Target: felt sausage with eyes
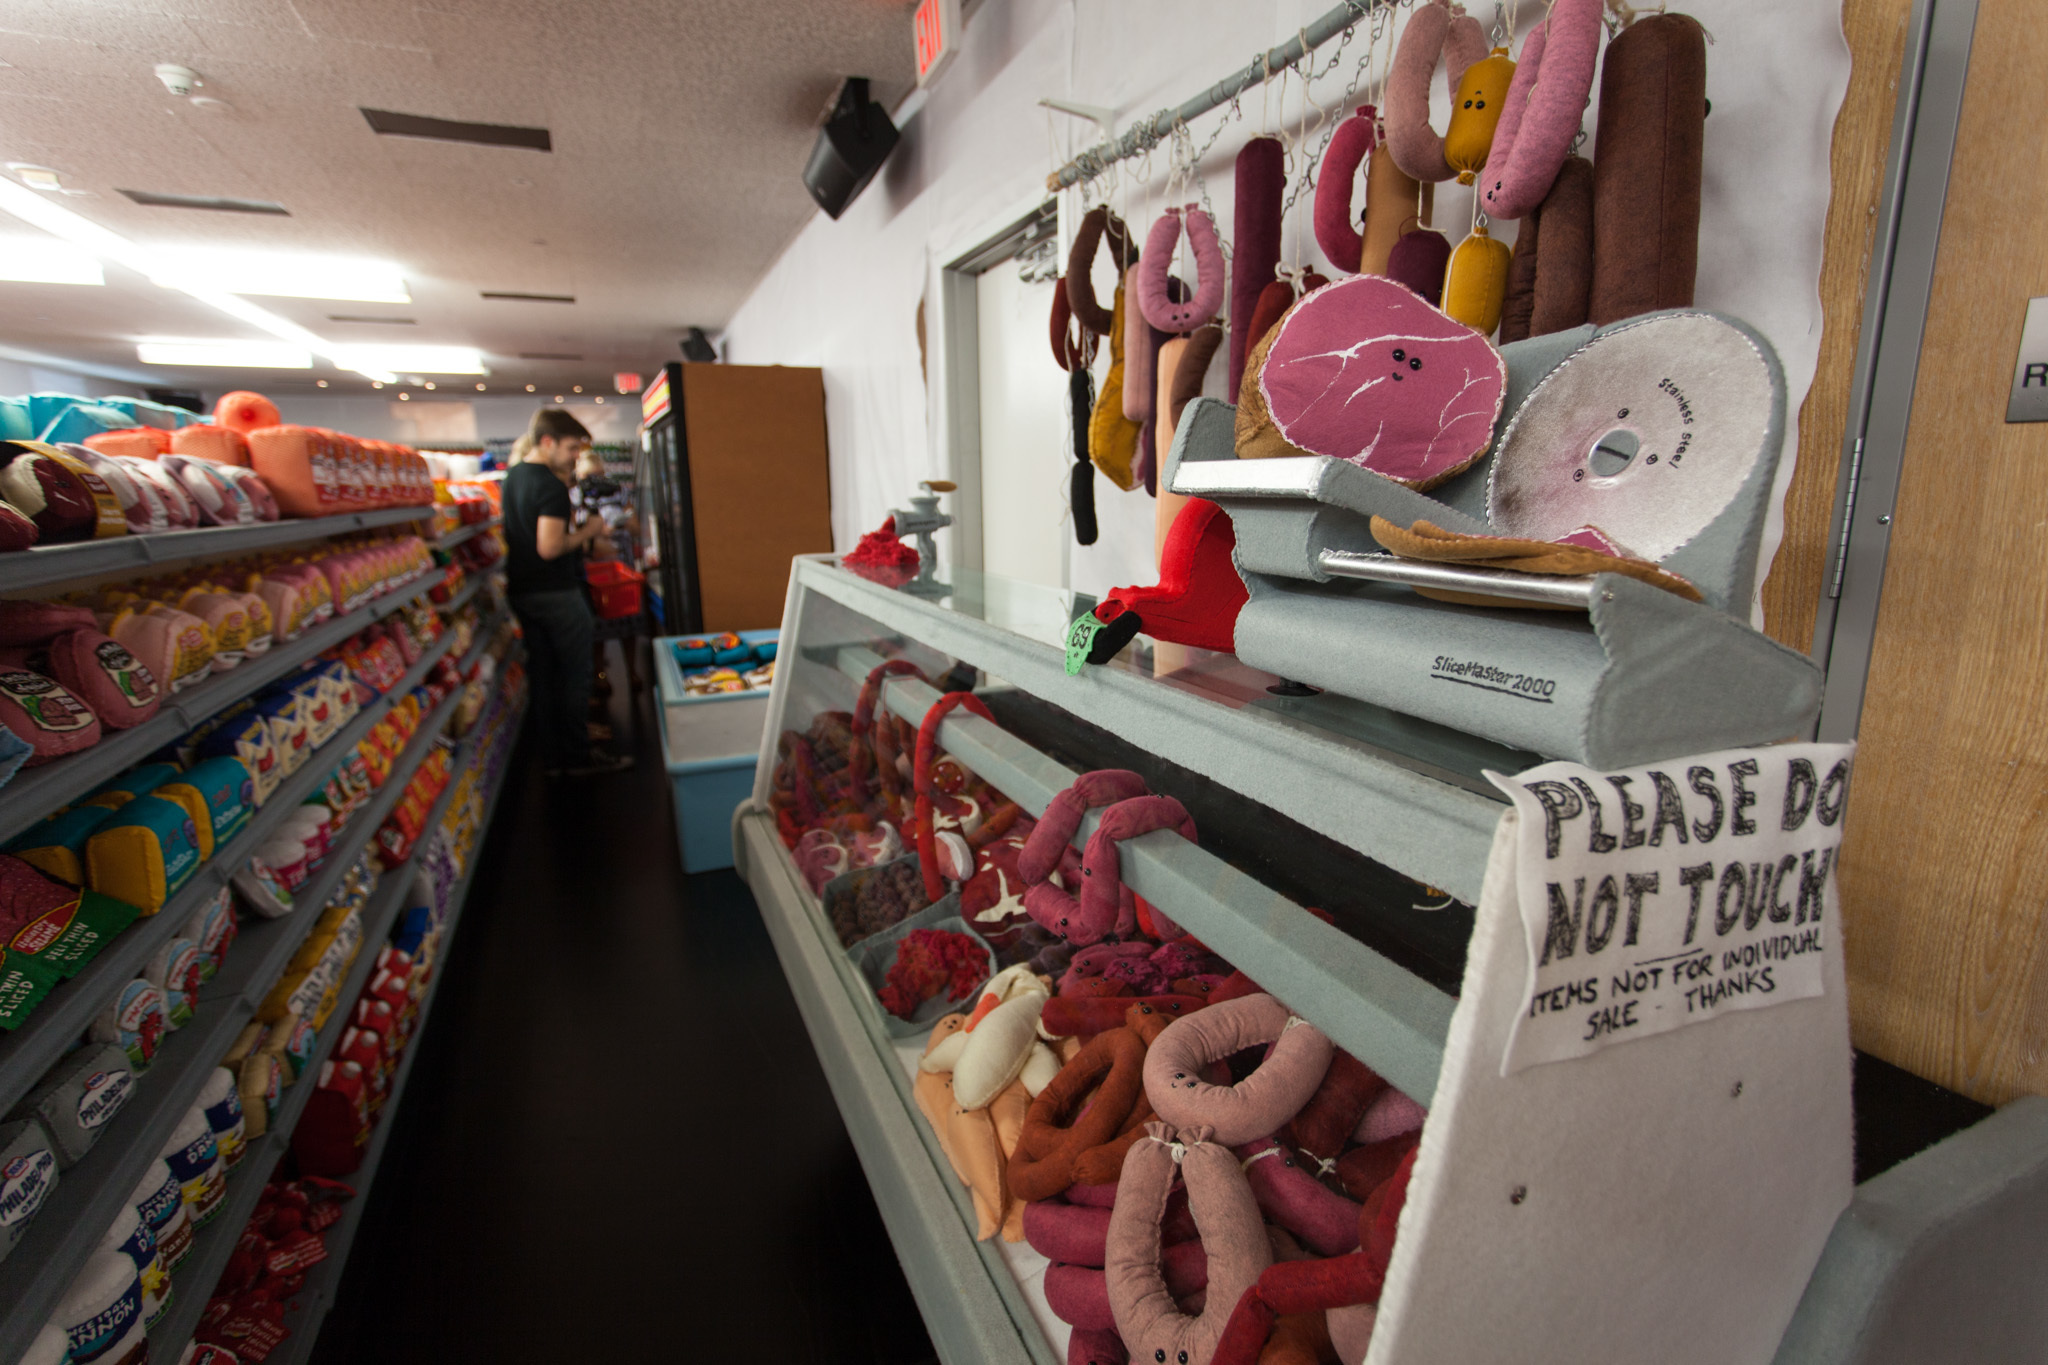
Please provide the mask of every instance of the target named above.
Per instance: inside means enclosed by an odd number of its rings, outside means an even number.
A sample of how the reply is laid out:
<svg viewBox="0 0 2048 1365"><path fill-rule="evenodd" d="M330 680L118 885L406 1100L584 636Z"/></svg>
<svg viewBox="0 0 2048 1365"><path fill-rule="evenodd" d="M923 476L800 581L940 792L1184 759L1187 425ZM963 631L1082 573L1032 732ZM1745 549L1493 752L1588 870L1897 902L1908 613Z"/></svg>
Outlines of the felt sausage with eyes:
<svg viewBox="0 0 2048 1365"><path fill-rule="evenodd" d="M1687 307L1693 302L1698 253L1706 98L1706 33L1697 21L1679 13L1640 18L1610 43L1602 72L1593 182L1594 212L1593 273L1588 320L1601 325L1654 310Z"/></svg>
<svg viewBox="0 0 2048 1365"><path fill-rule="evenodd" d="M1445 138L1443 154L1446 165L1455 172L1459 184L1472 184L1485 165L1516 66L1504 48L1495 48L1490 54L1468 66L1460 77Z"/></svg>
<svg viewBox="0 0 2048 1365"><path fill-rule="evenodd" d="M1403 32L1387 79L1386 137L1393 159L1402 171L1419 182L1447 181L1460 172L1446 161L1446 139L1437 135L1429 123L1429 80L1441 57L1455 110L1466 70L1488 57L1484 31L1476 18L1461 13L1454 15L1446 0L1431 0L1415 9Z"/></svg>
<svg viewBox="0 0 2048 1365"><path fill-rule="evenodd" d="M1236 1145L1270 1135L1302 1109L1326 1074L1334 1047L1325 1034L1290 1012L1270 995L1256 995L1203 1009L1170 1025L1148 1051L1144 1068L1145 1090L1155 1112L1171 1124L1200 1125L1221 1142ZM1203 1079L1202 1070L1210 1063L1263 1044L1274 1044L1256 1070L1237 1085L1215 1085Z"/></svg>
<svg viewBox="0 0 2048 1365"><path fill-rule="evenodd" d="M1220 244L1212 218L1197 205L1166 209L1148 234L1145 256L1139 267L1139 302L1147 320L1155 327L1171 333L1187 332L1211 319L1220 311L1224 295L1224 268ZM1169 274L1174 247L1184 225L1195 264L1197 281L1194 296L1186 302L1174 302L1169 291Z"/></svg>
<svg viewBox="0 0 2048 1365"><path fill-rule="evenodd" d="M1543 202L1580 129L1591 90L1603 26L1603 0L1556 0L1549 14L1528 36L1507 94L1480 183L1481 207L1495 219L1525 217Z"/></svg>
<svg viewBox="0 0 2048 1365"><path fill-rule="evenodd" d="M1364 244L1359 231L1352 226L1352 187L1359 167L1378 145L1378 115L1374 105L1361 105L1352 117L1340 124L1334 132L1319 170L1314 202L1313 225L1317 242L1334 268L1347 273L1359 273ZM1242 299L1233 291L1233 321L1243 312Z"/></svg>

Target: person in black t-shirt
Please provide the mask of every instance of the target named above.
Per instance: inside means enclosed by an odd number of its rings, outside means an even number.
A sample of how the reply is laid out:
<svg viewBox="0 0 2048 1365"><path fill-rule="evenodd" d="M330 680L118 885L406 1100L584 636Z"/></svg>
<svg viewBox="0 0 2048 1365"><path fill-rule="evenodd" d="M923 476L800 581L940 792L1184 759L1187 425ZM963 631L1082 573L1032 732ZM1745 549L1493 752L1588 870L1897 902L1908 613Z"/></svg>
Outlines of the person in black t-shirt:
<svg viewBox="0 0 2048 1365"><path fill-rule="evenodd" d="M541 409L531 420L527 456L508 471L503 487L502 506L510 603L520 622L529 651L529 675L535 721L548 774L587 775L629 768L633 760L592 747L587 730L595 623L584 586L583 563L587 546L597 559L614 553L601 518L573 530L569 484L578 456L590 446L590 432L570 414L558 409Z"/></svg>

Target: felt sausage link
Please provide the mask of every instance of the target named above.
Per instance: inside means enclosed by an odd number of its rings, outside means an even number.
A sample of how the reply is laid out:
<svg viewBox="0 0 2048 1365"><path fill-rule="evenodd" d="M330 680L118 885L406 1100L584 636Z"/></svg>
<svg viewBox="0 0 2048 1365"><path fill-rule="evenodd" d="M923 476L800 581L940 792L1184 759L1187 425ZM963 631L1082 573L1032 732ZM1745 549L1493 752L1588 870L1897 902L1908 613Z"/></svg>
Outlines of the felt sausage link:
<svg viewBox="0 0 2048 1365"><path fill-rule="evenodd" d="M1373 1101L1388 1087L1384 1079L1348 1052L1335 1050L1328 1070L1307 1104L1289 1121L1286 1138L1305 1155L1318 1162L1333 1162L1339 1157Z"/></svg>
<svg viewBox="0 0 2048 1365"><path fill-rule="evenodd" d="M1078 916L1068 929L1069 939L1081 943L1095 942L1113 931L1123 936L1130 931L1123 918L1127 911L1120 868L1119 843L1157 830L1172 830L1191 843L1197 842L1194 823L1180 802L1171 797L1149 795L1127 799L1108 808L1083 853L1083 885L1078 901ZM1168 922L1161 927L1163 936L1180 938L1179 928Z"/></svg>
<svg viewBox="0 0 2048 1365"><path fill-rule="evenodd" d="M1144 481L1138 459L1143 425L1126 417L1123 411L1124 378L1127 362L1127 317L1135 307L1121 283L1115 292L1109 332L1110 363L1089 421L1088 448L1091 463L1122 491L1129 491Z"/></svg>
<svg viewBox="0 0 2048 1365"><path fill-rule="evenodd" d="M994 724L994 719L984 703L971 692L953 692L943 696L928 709L920 724L913 768L913 783L916 794L916 830L921 869L926 891L931 901L936 903L945 893L944 881L937 869L931 796L931 766L936 756L938 732L945 716L953 710L963 706L970 712Z"/></svg>
<svg viewBox="0 0 2048 1365"><path fill-rule="evenodd" d="M1414 10L1402 34L1387 80L1386 136L1393 159L1403 172L1418 181L1437 182L1451 179L1457 172L1445 160L1445 141L1429 125L1429 81L1440 57L1444 61L1447 87L1455 105L1458 88L1467 68L1487 57L1485 34L1477 19L1462 14L1454 15L1445 0L1432 0Z"/></svg>
<svg viewBox="0 0 2048 1365"><path fill-rule="evenodd" d="M1569 154L1572 141L1580 129L1590 96L1603 28L1603 0L1556 0L1547 16L1526 39L1480 181L1482 209L1494 219L1524 218L1544 200Z"/></svg>
<svg viewBox="0 0 2048 1365"><path fill-rule="evenodd" d="M1190 336L1174 368L1166 416L1168 429L1177 429L1183 409L1196 397L1200 396L1209 369L1223 338L1223 329L1219 324L1209 323L1197 328ZM1243 360L1240 355L1235 363L1241 369Z"/></svg>
<svg viewBox="0 0 2048 1365"><path fill-rule="evenodd" d="M1220 244L1213 219L1197 205L1166 209L1152 227L1138 275L1138 300L1148 323L1170 333L1187 332L1216 316L1223 301L1225 275ZM1174 302L1169 294L1168 274L1176 241L1184 226L1196 266L1197 284L1193 298L1184 303Z"/></svg>
<svg viewBox="0 0 2048 1365"><path fill-rule="evenodd" d="M1018 859L1019 872L1025 883L1024 898L1027 910L1038 924L1052 933L1063 933L1079 909L1073 897L1050 882L1078 830L1085 811L1145 793L1147 789L1142 777L1132 771L1111 769L1081 774L1068 789L1056 795L1040 818Z"/></svg>
<svg viewBox="0 0 2048 1365"><path fill-rule="evenodd" d="M884 678L894 676L914 676L923 681L929 681L919 667L908 660L892 659L878 665L868 673L859 692L852 722L853 741L849 749L849 771L854 792L864 800L871 794L868 779L872 776L875 754L870 735L873 728L874 712Z"/></svg>
<svg viewBox="0 0 2048 1365"><path fill-rule="evenodd" d="M1077 364L1070 373L1069 391L1075 462L1070 475L1070 506L1077 543L1084 546L1095 544L1099 533L1094 503L1093 482L1094 469L1089 452L1089 433L1095 399L1093 376L1085 364Z"/></svg>
<svg viewBox="0 0 2048 1365"><path fill-rule="evenodd" d="M1071 371L1078 365L1083 368L1092 363L1096 348L1096 336L1073 317L1067 292L1062 282L1056 282L1050 320L1051 345L1056 362L1062 370Z"/></svg>
<svg viewBox="0 0 2048 1365"><path fill-rule="evenodd" d="M1181 1125L1205 1125L1217 1132L1218 1140L1235 1145L1273 1134L1309 1100L1327 1071L1334 1046L1314 1025L1293 1018L1282 1004L1269 995L1257 995L1206 1008L1172 1024L1148 1052L1145 1067L1146 1096L1164 1120ZM1274 1044L1256 1071L1234 1086L1209 1084L1201 1075L1203 1067L1250 1047Z"/></svg>
<svg viewBox="0 0 2048 1365"><path fill-rule="evenodd" d="M1362 236L1352 224L1353 185L1359 168L1378 144L1378 115L1374 105L1360 105L1353 117L1340 124L1334 133L1318 173L1313 210L1313 225L1317 242L1335 269L1358 274L1364 245Z"/></svg>
<svg viewBox="0 0 2048 1365"><path fill-rule="evenodd" d="M1646 312L1692 305L1697 267L1706 101L1705 32L1696 20L1681 14L1660 14L1639 19L1610 43L1602 71L1594 172L1594 265L1589 320L1600 326Z"/></svg>
<svg viewBox="0 0 2048 1365"><path fill-rule="evenodd" d="M1261 1211L1272 1222L1300 1239L1304 1246L1319 1255L1339 1255L1358 1248L1360 1203L1330 1190L1294 1157L1286 1146L1269 1137L1235 1147Z"/></svg>
<svg viewBox="0 0 2048 1365"><path fill-rule="evenodd" d="M1230 281L1230 340L1227 379L1229 393L1236 393L1249 344L1248 331L1260 293L1271 282L1280 259L1283 197L1286 183L1284 146L1277 138L1255 137L1248 141L1235 160L1234 248ZM1320 229L1321 192L1319 187L1317 205Z"/></svg>
<svg viewBox="0 0 2048 1365"><path fill-rule="evenodd" d="M1123 1129L1143 1093L1142 1073L1146 1044L1127 1027L1101 1032L1070 1060L1031 1103L1019 1141L1008 1162L1007 1179L1012 1196L1028 1201L1047 1200L1075 1183L1074 1166L1082 1151L1109 1142Z"/></svg>
<svg viewBox="0 0 2048 1365"><path fill-rule="evenodd" d="M1110 335L1114 324L1112 311L1103 308L1096 298L1091 277L1091 266L1106 235L1118 278L1140 258L1127 225L1104 205L1098 205L1083 215L1070 250L1067 272L1062 286L1067 296L1073 317L1084 327L1097 335Z"/></svg>

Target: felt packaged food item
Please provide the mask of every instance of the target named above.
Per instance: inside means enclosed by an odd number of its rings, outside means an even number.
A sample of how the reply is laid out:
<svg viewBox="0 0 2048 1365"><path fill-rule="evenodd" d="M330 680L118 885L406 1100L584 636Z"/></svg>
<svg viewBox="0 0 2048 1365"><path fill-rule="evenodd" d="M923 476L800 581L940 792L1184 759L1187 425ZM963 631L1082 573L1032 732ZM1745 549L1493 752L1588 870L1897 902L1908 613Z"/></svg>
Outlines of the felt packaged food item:
<svg viewBox="0 0 2048 1365"><path fill-rule="evenodd" d="M241 603L247 625L247 633L245 641L245 657L253 659L267 653L275 639L275 623L268 604L259 594L250 591L222 590Z"/></svg>
<svg viewBox="0 0 2048 1365"><path fill-rule="evenodd" d="M184 592L175 603L178 609L198 618L206 626L213 644L212 672L225 672L240 664L246 655L249 627L247 615L239 596L195 588Z"/></svg>
<svg viewBox="0 0 2048 1365"><path fill-rule="evenodd" d="M72 631L54 638L48 646L48 664L52 677L90 707L103 726L124 730L148 721L157 713L164 689L154 674L122 644L94 627Z"/></svg>
<svg viewBox="0 0 2048 1365"><path fill-rule="evenodd" d="M141 1179L130 1201L141 1219L150 1229L165 1270L173 1273L189 1253L192 1241L191 1223L182 1196L182 1188L166 1162L158 1157Z"/></svg>
<svg viewBox="0 0 2048 1365"><path fill-rule="evenodd" d="M51 1141L59 1166L66 1169L84 1157L104 1130L106 1123L119 1113L134 1093L134 1074L126 1054L116 1046L90 1043L67 1054L20 1102L12 1117L36 1120Z"/></svg>
<svg viewBox="0 0 2048 1365"><path fill-rule="evenodd" d="M12 962L34 964L59 980L72 977L140 916L138 908L97 892L60 885L13 857L0 856L0 937Z"/></svg>
<svg viewBox="0 0 2048 1365"><path fill-rule="evenodd" d="M73 694L55 680L30 670L0 668L0 722L34 749L24 766L33 767L95 744L101 736L99 718Z"/></svg>
<svg viewBox="0 0 2048 1365"><path fill-rule="evenodd" d="M74 456L41 442L0 442L0 496L30 519L37 528L39 543L48 544L126 535L128 523L115 494L99 476Z"/></svg>
<svg viewBox="0 0 2048 1365"><path fill-rule="evenodd" d="M127 1258L136 1271L141 1287L141 1305L144 1329L153 1328L169 1309L171 1298L170 1278L161 1261L153 1234L132 1205L122 1205L97 1250L115 1252Z"/></svg>
<svg viewBox="0 0 2048 1365"><path fill-rule="evenodd" d="M19 953L10 951L0 954L0 1031L11 1031L18 1028L57 983L58 978L50 969Z"/></svg>
<svg viewBox="0 0 2048 1365"><path fill-rule="evenodd" d="M1235 161L1234 247L1230 280L1230 331L1226 378L1227 392L1234 394L1240 383L1245 356L1254 339L1249 336L1251 320L1263 287L1273 282L1280 257L1282 228L1281 215L1286 183L1284 146L1277 138L1257 137L1248 140ZM1319 183L1316 204L1318 225L1322 216L1323 194ZM1350 172L1341 175L1347 198Z"/></svg>
<svg viewBox="0 0 2048 1365"><path fill-rule="evenodd" d="M89 1027L88 1036L93 1042L111 1044L123 1049L135 1073L145 1072L153 1060L167 1030L163 992L145 979L137 979L126 984Z"/></svg>
<svg viewBox="0 0 2048 1365"><path fill-rule="evenodd" d="M280 1077L282 1085L289 1086L305 1073L318 1042L319 1031L313 1022L296 1011L289 1011L270 1028L262 1049L280 1063Z"/></svg>
<svg viewBox="0 0 2048 1365"><path fill-rule="evenodd" d="M168 1029L175 1030L190 1022L196 1009L198 994L202 981L201 955L196 944L186 938L174 938L164 945L150 958L144 969L144 978L163 992L165 1024Z"/></svg>
<svg viewBox="0 0 2048 1365"><path fill-rule="evenodd" d="M1458 184L1473 184L1487 160L1517 64L1509 58L1504 46L1468 66L1459 78L1443 145L1444 163L1455 172Z"/></svg>
<svg viewBox="0 0 2048 1365"><path fill-rule="evenodd" d="M182 484L157 462L131 459L126 468L132 478L154 489L162 504L171 529L187 529L199 525L198 508Z"/></svg>
<svg viewBox="0 0 2048 1365"><path fill-rule="evenodd" d="M282 775L287 776L298 771L315 749L312 730L311 704L294 691L263 695L257 700L254 709L269 727Z"/></svg>
<svg viewBox="0 0 2048 1365"><path fill-rule="evenodd" d="M247 494L212 462L175 455L165 455L159 465L185 489L198 509L202 525L231 525L251 523L258 519Z"/></svg>
<svg viewBox="0 0 2048 1365"><path fill-rule="evenodd" d="M1426 490L1469 467L1490 446L1505 391L1505 368L1497 352L1473 329L1441 313L1389 279L1360 275L1313 291L1296 304L1254 351L1236 417L1236 449L1240 457L1318 454L1344 459L1410 487Z"/></svg>
<svg viewBox="0 0 2048 1365"><path fill-rule="evenodd" d="M90 836L87 843L88 884L95 890L140 908L145 914L153 914L188 882L201 863L199 833L192 815L178 803L151 795L131 801Z"/></svg>
<svg viewBox="0 0 2048 1365"><path fill-rule="evenodd" d="M281 509L266 483L254 470L237 466L215 464L212 469L247 501L253 520L260 522L277 521L281 516Z"/></svg>
<svg viewBox="0 0 2048 1365"><path fill-rule="evenodd" d="M1494 219L1524 218L1545 199L1579 131L1590 95L1603 27L1602 0L1558 0L1526 39L1496 127L1480 184L1481 207Z"/></svg>
<svg viewBox="0 0 2048 1365"><path fill-rule="evenodd" d="M251 466L265 481L285 517L318 517L345 510L338 455L325 434L306 427L275 424L248 431Z"/></svg>
<svg viewBox="0 0 2048 1365"><path fill-rule="evenodd" d="M224 963L229 948L238 935L238 927L233 910L232 893L229 887L223 886L194 910L182 934L197 945L202 957L202 980L210 980Z"/></svg>
<svg viewBox="0 0 2048 1365"><path fill-rule="evenodd" d="M276 405L262 395L251 391L233 391L223 395L217 402L213 415L213 425L245 435L257 429L276 426L282 419Z"/></svg>
<svg viewBox="0 0 2048 1365"><path fill-rule="evenodd" d="M87 804L48 818L31 827L7 846L7 851L52 877L74 886L83 885L86 879L84 854L87 838L113 814L110 807Z"/></svg>
<svg viewBox="0 0 2048 1365"><path fill-rule="evenodd" d="M0 1260L4 1260L58 1182L59 1162L51 1139L36 1120L28 1119L0 1123Z"/></svg>
<svg viewBox="0 0 2048 1365"><path fill-rule="evenodd" d="M213 1134L217 1148L226 1169L231 1170L241 1161L246 1149L245 1123L233 1073L224 1066L214 1070L201 1090L198 1103Z"/></svg>
<svg viewBox="0 0 2048 1365"><path fill-rule="evenodd" d="M254 781L244 764L238 758L222 755L201 760L177 778L158 787L153 794L177 801L195 814L195 825L201 830L201 857L211 857L214 849L236 837L248 824L254 813Z"/></svg>
<svg viewBox="0 0 2048 1365"><path fill-rule="evenodd" d="M269 719L251 706L232 713L199 742L194 754L201 762L216 757L229 757L238 761L251 779L253 804L260 808L286 775L277 738Z"/></svg>
<svg viewBox="0 0 2048 1365"><path fill-rule="evenodd" d="M225 1193L225 1170L212 1129L202 1108L195 1104L174 1129L161 1154L179 1183L195 1227L202 1226L215 1214Z"/></svg>
<svg viewBox="0 0 2048 1365"><path fill-rule="evenodd" d="M60 1301L51 1321L61 1325L68 1335L72 1361L99 1365L144 1365L148 1358L140 1280L134 1264L122 1253L102 1250L90 1257Z"/></svg>
<svg viewBox="0 0 2048 1365"><path fill-rule="evenodd" d="M1511 248L1491 236L1482 223L1453 251L1444 279L1443 312L1486 337L1499 326L1506 294Z"/></svg>
<svg viewBox="0 0 2048 1365"><path fill-rule="evenodd" d="M1682 14L1652 14L1635 21L1610 42L1602 67L1594 172L1594 248L1589 320L1598 325L1657 310L1690 306L1693 300L1697 265L1706 113L1706 33L1697 20Z"/></svg>
<svg viewBox="0 0 2048 1365"><path fill-rule="evenodd" d="M261 918L275 918L292 912L294 904L291 890L260 850L251 856L247 864L232 875L232 885L243 906L251 913Z"/></svg>
<svg viewBox="0 0 2048 1365"><path fill-rule="evenodd" d="M31 519L11 503L0 498L0 552L24 550L36 544L39 539L39 532Z"/></svg>
<svg viewBox="0 0 2048 1365"><path fill-rule="evenodd" d="M0 647L9 648L42 645L66 632L96 626L97 618L89 608L51 601L0 600Z"/></svg>
<svg viewBox="0 0 2048 1365"><path fill-rule="evenodd" d="M1446 0L1432 0L1415 8L1403 31L1386 81L1386 136L1393 159L1402 171L1419 182L1441 182L1459 173L1446 159L1445 139L1437 135L1429 123L1429 82L1441 58L1456 120L1461 84L1468 69L1488 57L1484 30L1476 18L1453 10Z"/></svg>
<svg viewBox="0 0 2048 1365"><path fill-rule="evenodd" d="M99 455L140 458L154 460L171 450L171 434L158 427L138 426L94 433L84 437L83 446Z"/></svg>
<svg viewBox="0 0 2048 1365"><path fill-rule="evenodd" d="M130 651L149 669L152 677L175 693L204 681L212 672L213 642L205 626L196 616L161 603L139 603L120 607L105 627L106 633Z"/></svg>
<svg viewBox="0 0 2048 1365"><path fill-rule="evenodd" d="M244 467L250 464L249 445L244 433L236 428L215 424L192 424L168 434L168 452L187 457L207 460L218 465Z"/></svg>
<svg viewBox="0 0 2048 1365"><path fill-rule="evenodd" d="M153 481L138 478L130 472L127 462L112 455L99 453L85 446L74 446L66 448L104 481L115 496L131 534L154 533L170 529L169 515Z"/></svg>
<svg viewBox="0 0 2048 1365"><path fill-rule="evenodd" d="M84 798L83 805L105 808L111 811L119 810L138 797L150 794L165 783L176 779L180 774L180 768L170 761L143 764L107 782Z"/></svg>
<svg viewBox="0 0 2048 1365"><path fill-rule="evenodd" d="M55 1323L45 1323L37 1333L20 1360L19 1365L71 1365L70 1341L67 1333Z"/></svg>
<svg viewBox="0 0 2048 1365"><path fill-rule="evenodd" d="M281 1099L283 1086L278 1063L270 1053L258 1051L243 1059L237 1069L237 1093L243 1112L246 1139L251 1142L264 1135Z"/></svg>
<svg viewBox="0 0 2048 1365"><path fill-rule="evenodd" d="M282 834L265 842L255 856L263 861L276 881L288 891L296 891L308 877L306 849L301 839L289 834Z"/></svg>

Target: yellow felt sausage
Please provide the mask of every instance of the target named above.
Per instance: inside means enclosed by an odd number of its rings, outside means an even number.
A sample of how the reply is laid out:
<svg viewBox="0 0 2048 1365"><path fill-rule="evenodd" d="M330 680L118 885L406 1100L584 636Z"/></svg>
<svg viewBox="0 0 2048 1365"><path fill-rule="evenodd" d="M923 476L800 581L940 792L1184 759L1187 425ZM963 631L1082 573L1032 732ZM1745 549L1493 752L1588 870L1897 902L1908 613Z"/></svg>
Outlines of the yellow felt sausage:
<svg viewBox="0 0 2048 1365"><path fill-rule="evenodd" d="M1444 162L1457 173L1457 183L1471 185L1486 163L1516 65L1503 47L1494 49L1489 56L1470 65L1461 76L1444 142Z"/></svg>
<svg viewBox="0 0 2048 1365"><path fill-rule="evenodd" d="M1089 456L1094 465L1121 490L1130 491L1139 481L1133 471L1142 425L1127 418L1122 407L1126 368L1125 338L1126 290L1120 283L1114 295L1113 324L1109 333L1110 365L1103 381L1089 423Z"/></svg>
<svg viewBox="0 0 2048 1365"><path fill-rule="evenodd" d="M1454 250L1444 278L1443 312L1485 335L1491 335L1501 322L1511 258L1510 248L1488 234L1483 224Z"/></svg>

